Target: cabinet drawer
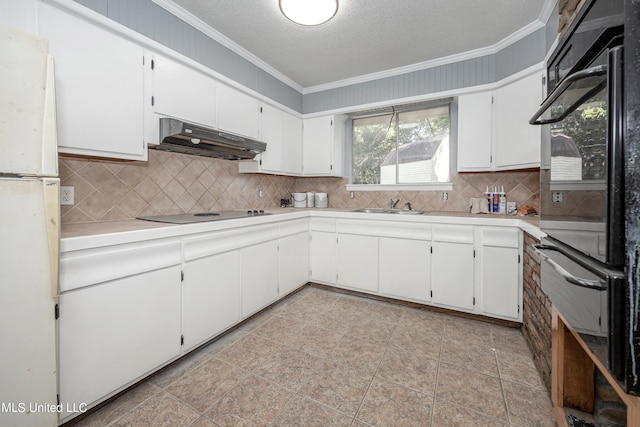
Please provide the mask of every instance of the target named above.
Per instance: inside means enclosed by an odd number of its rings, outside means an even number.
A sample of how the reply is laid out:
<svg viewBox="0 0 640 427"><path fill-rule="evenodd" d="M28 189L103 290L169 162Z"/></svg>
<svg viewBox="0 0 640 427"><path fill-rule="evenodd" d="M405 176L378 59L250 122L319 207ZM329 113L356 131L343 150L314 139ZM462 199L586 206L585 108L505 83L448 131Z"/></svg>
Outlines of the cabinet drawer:
<svg viewBox="0 0 640 427"><path fill-rule="evenodd" d="M203 257L241 248L252 245L272 240L278 239L278 225L274 224L250 227L246 227L230 230L210 233L190 238L184 240L184 255L185 261L189 261Z"/></svg>
<svg viewBox="0 0 640 427"><path fill-rule="evenodd" d="M465 243L473 243L474 239L474 230L473 226L455 225L438 225L433 227L433 240L442 242Z"/></svg>
<svg viewBox="0 0 640 427"><path fill-rule="evenodd" d="M336 230L336 220L331 218L311 218L310 223L310 231L318 231L334 233Z"/></svg>
<svg viewBox="0 0 640 427"><path fill-rule="evenodd" d="M515 228L489 227L483 227L481 233L482 245L487 246L518 248L520 241L520 233L519 229Z"/></svg>
<svg viewBox="0 0 640 427"><path fill-rule="evenodd" d="M305 218L306 219L291 220L280 223L279 228L279 237L283 237L297 234L302 233L309 233L309 220Z"/></svg>
<svg viewBox="0 0 640 427"><path fill-rule="evenodd" d="M169 242L141 245L126 245L113 248L65 253L61 255L60 264L60 291L64 292L83 287L160 269L181 263L181 241L170 241Z"/></svg>

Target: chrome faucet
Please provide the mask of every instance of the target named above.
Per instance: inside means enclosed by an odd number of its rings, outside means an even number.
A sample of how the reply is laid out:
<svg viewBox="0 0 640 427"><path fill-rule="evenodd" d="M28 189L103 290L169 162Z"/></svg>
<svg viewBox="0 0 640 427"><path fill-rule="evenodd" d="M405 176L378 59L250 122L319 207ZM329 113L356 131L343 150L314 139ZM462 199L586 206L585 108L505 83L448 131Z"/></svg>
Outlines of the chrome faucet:
<svg viewBox="0 0 640 427"><path fill-rule="evenodd" d="M399 198L398 199L394 201L395 200L391 199L390 206L391 210L392 209L396 208L396 205L403 199Z"/></svg>

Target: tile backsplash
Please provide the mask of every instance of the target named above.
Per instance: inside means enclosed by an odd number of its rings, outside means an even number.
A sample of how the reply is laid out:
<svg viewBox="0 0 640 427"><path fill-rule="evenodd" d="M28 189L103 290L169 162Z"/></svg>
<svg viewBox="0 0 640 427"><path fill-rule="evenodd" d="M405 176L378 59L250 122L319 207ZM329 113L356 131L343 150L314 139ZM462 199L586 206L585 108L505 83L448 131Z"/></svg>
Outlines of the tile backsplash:
<svg viewBox="0 0 640 427"><path fill-rule="evenodd" d="M482 195L487 186L504 186L508 201L514 201L519 205L532 205L539 211L539 171L461 174L453 175L453 190L448 192L448 201L443 200L442 191L356 191L353 200L345 187L347 178L302 178L257 174L239 174L237 162L150 150L148 162L125 162L87 159L59 156L60 177L63 185L75 187L75 205L61 207L61 223L72 223L127 219L142 215L154 215L241 209L262 209L279 207L281 198L289 198L291 192L319 191L328 193L330 208L387 207L391 198L403 198L401 203L410 202L415 210L469 212L469 197Z"/></svg>

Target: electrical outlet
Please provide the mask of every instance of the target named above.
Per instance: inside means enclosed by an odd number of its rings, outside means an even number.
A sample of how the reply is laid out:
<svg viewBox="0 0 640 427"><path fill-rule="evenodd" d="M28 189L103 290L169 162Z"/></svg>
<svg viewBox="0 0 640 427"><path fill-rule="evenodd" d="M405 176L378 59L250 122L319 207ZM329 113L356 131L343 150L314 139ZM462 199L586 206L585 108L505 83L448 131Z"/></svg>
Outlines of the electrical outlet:
<svg viewBox="0 0 640 427"><path fill-rule="evenodd" d="M442 196L442 200L445 201L449 200L448 199L448 192L444 191L446 192L443 192Z"/></svg>
<svg viewBox="0 0 640 427"><path fill-rule="evenodd" d="M263 190L259 190L259 194L258 192L259 198L261 198L263 197Z"/></svg>
<svg viewBox="0 0 640 427"><path fill-rule="evenodd" d="M61 186L60 189L60 204L63 205L73 205L74 203L74 187L72 186Z"/></svg>

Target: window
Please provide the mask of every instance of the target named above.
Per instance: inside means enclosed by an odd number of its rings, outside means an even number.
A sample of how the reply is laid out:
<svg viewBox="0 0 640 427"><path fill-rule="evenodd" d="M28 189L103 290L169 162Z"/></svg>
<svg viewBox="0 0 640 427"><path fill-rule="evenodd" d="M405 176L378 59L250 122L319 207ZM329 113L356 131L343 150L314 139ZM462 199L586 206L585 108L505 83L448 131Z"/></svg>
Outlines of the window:
<svg viewBox="0 0 640 427"><path fill-rule="evenodd" d="M449 182L450 175L449 166L449 157L450 103L441 104L418 109L395 111L353 119L352 152L352 184L396 185L401 184L421 184Z"/></svg>

